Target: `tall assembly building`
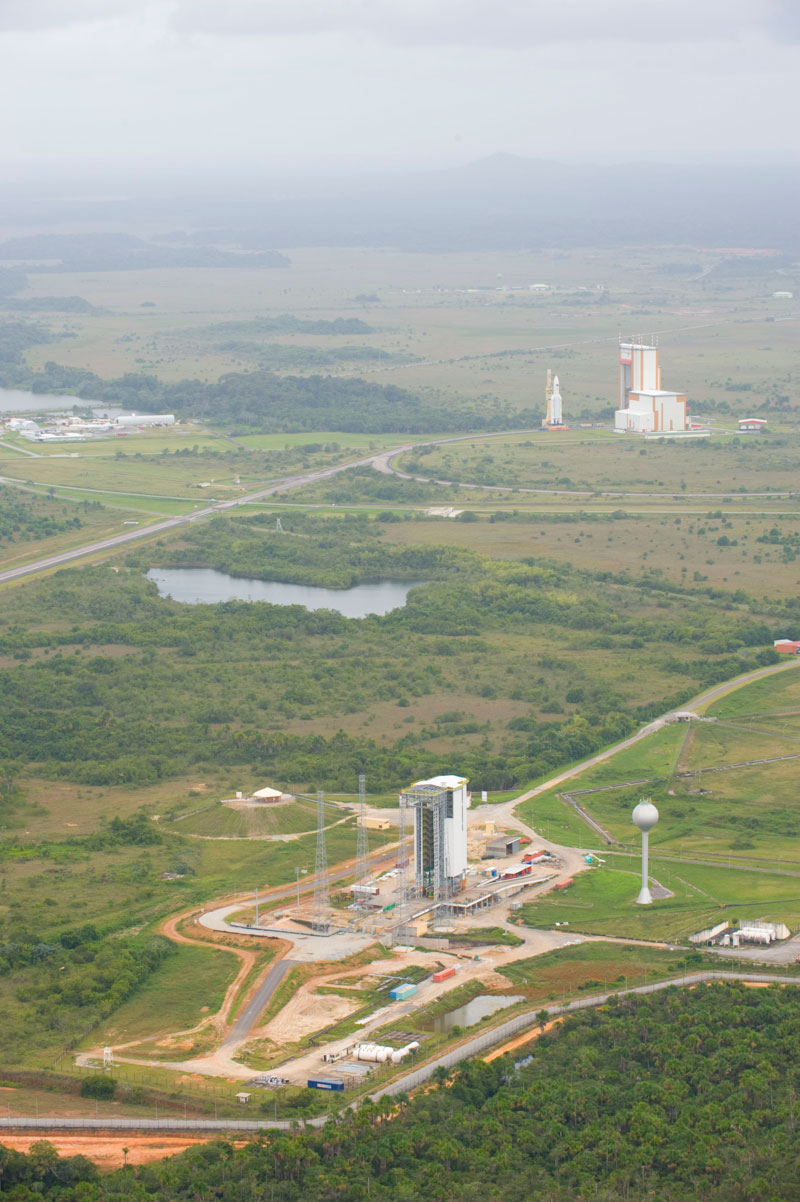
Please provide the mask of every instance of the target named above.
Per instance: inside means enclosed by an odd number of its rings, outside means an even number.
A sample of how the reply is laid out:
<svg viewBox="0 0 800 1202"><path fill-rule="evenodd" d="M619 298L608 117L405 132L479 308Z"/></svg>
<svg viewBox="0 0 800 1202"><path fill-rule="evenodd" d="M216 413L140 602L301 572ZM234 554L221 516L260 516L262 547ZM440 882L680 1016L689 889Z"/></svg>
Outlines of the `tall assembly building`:
<svg viewBox="0 0 800 1202"><path fill-rule="evenodd" d="M452 775L444 775L416 782L400 794L400 806L414 811L414 891L419 895L431 897L435 900L451 896L463 887L467 866L467 810L471 804L467 778Z"/></svg>
<svg viewBox="0 0 800 1202"><path fill-rule="evenodd" d="M661 389L661 376L658 347L652 345L622 342L619 348L619 407L615 415L615 430L619 432L662 433L679 432L689 429L686 395Z"/></svg>

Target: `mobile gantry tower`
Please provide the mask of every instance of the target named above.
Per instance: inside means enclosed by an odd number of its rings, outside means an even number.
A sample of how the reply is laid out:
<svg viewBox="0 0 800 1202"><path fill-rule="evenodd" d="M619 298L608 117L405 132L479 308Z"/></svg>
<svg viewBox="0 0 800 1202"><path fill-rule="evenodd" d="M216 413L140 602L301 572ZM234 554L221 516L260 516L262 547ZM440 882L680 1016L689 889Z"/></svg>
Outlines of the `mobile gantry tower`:
<svg viewBox="0 0 800 1202"><path fill-rule="evenodd" d="M451 775L447 775L416 782L400 794L400 809L412 809L414 816L414 876L412 890L415 895L430 897L436 902L443 898L450 897L463 887L467 866L467 810L471 804L467 778Z"/></svg>

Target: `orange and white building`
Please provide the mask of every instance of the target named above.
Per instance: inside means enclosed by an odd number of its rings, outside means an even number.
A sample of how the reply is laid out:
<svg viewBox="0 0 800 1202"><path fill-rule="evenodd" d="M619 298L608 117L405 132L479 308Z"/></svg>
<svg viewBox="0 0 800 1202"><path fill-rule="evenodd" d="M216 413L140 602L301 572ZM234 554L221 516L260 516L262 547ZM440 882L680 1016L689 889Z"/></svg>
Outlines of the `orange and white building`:
<svg viewBox="0 0 800 1202"><path fill-rule="evenodd" d="M620 388L619 395L619 407L615 415L615 431L620 432L634 432L646 434L665 434L685 432L691 428L687 415L687 395L662 389L658 347L634 343L621 343L619 349Z"/></svg>

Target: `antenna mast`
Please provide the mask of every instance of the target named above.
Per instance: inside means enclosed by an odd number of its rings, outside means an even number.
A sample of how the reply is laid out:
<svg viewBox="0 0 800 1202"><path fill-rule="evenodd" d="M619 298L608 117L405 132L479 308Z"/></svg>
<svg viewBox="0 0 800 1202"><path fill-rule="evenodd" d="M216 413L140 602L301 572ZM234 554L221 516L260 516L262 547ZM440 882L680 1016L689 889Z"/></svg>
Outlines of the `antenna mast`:
<svg viewBox="0 0 800 1202"><path fill-rule="evenodd" d="M325 809L324 794L321 790L317 792L317 835L315 877L312 922L312 931L326 934L329 928L328 915L330 897L325 832Z"/></svg>
<svg viewBox="0 0 800 1202"><path fill-rule="evenodd" d="M369 877L369 857L368 834L366 822L366 795L365 774L360 774L358 778L359 810L357 837L357 860L355 880L357 884L366 885ZM354 899L357 908L366 908L367 899L366 894L362 894Z"/></svg>

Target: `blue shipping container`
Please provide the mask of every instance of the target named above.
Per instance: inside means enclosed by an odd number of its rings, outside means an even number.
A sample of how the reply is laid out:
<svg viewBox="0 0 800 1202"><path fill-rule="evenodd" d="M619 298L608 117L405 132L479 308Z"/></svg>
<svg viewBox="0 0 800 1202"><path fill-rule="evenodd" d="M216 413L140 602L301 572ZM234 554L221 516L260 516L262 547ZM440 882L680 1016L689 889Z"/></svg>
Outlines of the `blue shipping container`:
<svg viewBox="0 0 800 1202"><path fill-rule="evenodd" d="M389 995L392 1000L401 1000L414 994L417 989L417 985L410 983L404 983L391 990Z"/></svg>
<svg viewBox="0 0 800 1202"><path fill-rule="evenodd" d="M337 1091L344 1091L344 1082L340 1080L326 1079L309 1079L307 1083L308 1088Z"/></svg>

